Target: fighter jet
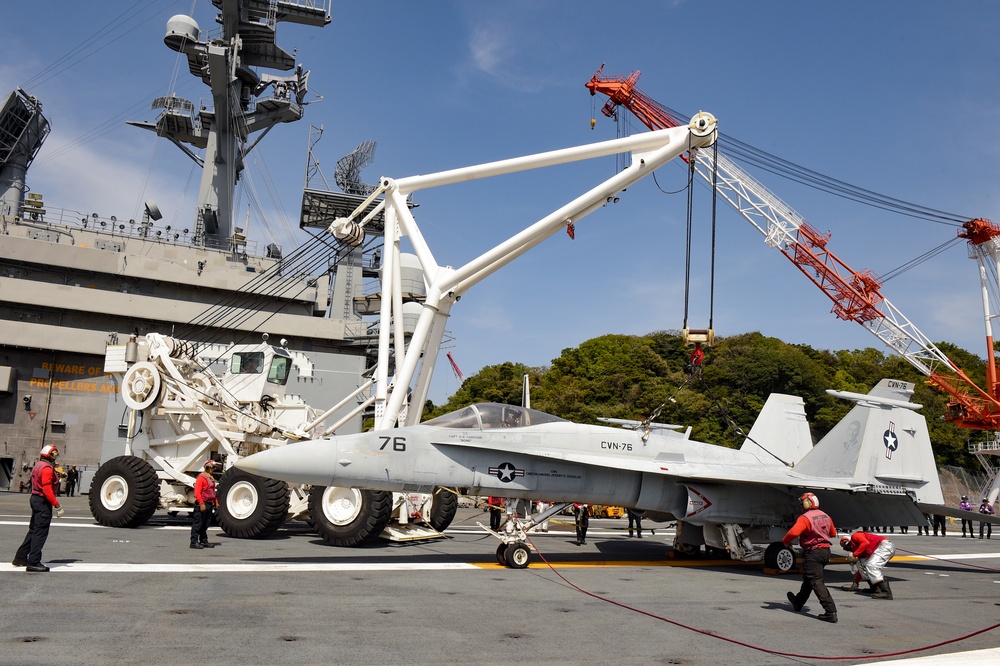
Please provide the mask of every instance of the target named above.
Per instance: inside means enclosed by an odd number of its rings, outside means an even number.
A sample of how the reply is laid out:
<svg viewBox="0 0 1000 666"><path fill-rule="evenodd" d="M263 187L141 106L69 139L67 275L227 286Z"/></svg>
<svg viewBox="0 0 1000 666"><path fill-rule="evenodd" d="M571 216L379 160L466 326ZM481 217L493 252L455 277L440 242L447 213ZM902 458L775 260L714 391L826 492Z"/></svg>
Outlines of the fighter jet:
<svg viewBox="0 0 1000 666"><path fill-rule="evenodd" d="M727 551L733 559L764 562L764 566L785 571L794 565L794 553L779 541L799 514L797 498L806 490L815 493L838 527L920 524L943 499L925 419L911 401L914 383L884 379L868 394L828 391L832 395L854 402L854 408L818 443L813 447L801 398L780 394L771 395L739 450L692 440L690 428L682 432L644 422L631 429L574 423L537 410L494 403L474 404L417 425L301 442L257 453L235 463L239 468L258 475L297 483L363 489L354 524L377 524L383 492L430 492L443 487L463 494L554 501L552 509L523 519L512 513L498 532L497 561L519 569L528 565L531 547L526 535L536 525L571 502L624 506L645 512L646 519L677 522L674 550L690 554L705 546Z"/></svg>

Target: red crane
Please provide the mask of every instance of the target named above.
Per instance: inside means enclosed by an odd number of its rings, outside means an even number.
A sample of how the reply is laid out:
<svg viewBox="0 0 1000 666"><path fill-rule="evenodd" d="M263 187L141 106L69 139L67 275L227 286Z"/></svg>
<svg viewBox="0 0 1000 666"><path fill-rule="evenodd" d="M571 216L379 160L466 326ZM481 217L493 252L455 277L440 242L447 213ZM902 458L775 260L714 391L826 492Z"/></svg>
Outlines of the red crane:
<svg viewBox="0 0 1000 666"><path fill-rule="evenodd" d="M446 352L446 356L451 366L453 372L457 379L460 385L464 380L464 376L463 374L450 352Z"/></svg>
<svg viewBox="0 0 1000 666"><path fill-rule="evenodd" d="M711 154L694 151L685 158L705 181L716 186L719 194L764 236L766 244L778 250L833 301L832 312L839 318L861 324L928 377L928 383L947 393L950 399L945 418L959 427L983 430L1000 430L1000 406L988 306L986 313L988 391L979 387L881 294L881 280L869 270L856 271L826 248L831 234L821 234L785 203L722 154L717 155L714 165ZM603 76L603 64L586 85L592 96L600 93L608 97L601 113L613 118L618 107L624 107L650 129L662 129L685 124L668 110L636 87L641 71L635 70L628 76ZM980 263L986 305L985 260L990 259L1000 266L1000 228L985 220L977 219L965 223L958 236L969 239L970 252L975 249Z"/></svg>

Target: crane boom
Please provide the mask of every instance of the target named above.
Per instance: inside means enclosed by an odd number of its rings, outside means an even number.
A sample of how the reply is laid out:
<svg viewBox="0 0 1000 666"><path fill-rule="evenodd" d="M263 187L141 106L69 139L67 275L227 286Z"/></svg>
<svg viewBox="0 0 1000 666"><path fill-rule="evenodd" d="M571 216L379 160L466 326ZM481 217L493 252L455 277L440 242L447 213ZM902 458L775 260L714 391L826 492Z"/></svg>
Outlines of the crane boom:
<svg viewBox="0 0 1000 666"><path fill-rule="evenodd" d="M703 180L716 186L719 195L762 234L767 245L778 250L833 301L832 311L838 318L858 322L928 378L928 382L951 396L946 419L963 428L994 430L1000 428L1000 401L996 396L995 368L990 374L989 391L981 389L897 308L881 294L881 281L869 270L855 271L826 247L831 234L821 234L787 204L721 153L715 155L695 150L685 158ZM604 116L613 117L619 105L630 111L651 130L684 125L682 121L635 86L641 72L636 70L627 77L602 75L603 64L586 85L593 96L600 92L609 98L602 108ZM994 368L991 344L989 367ZM990 242L1000 234L1000 228L991 236ZM999 247L994 258L1000 258Z"/></svg>

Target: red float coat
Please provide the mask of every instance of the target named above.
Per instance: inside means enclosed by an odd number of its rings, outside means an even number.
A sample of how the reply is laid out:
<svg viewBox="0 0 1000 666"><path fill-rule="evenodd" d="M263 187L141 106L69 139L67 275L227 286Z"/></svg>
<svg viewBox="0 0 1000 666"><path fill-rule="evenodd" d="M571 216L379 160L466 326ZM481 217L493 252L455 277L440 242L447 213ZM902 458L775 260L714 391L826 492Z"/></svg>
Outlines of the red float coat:
<svg viewBox="0 0 1000 666"><path fill-rule="evenodd" d="M40 460L34 464L31 474L31 480L32 494L42 496L54 507L58 508L59 504L54 490L57 479L53 465L50 461L44 460Z"/></svg>
<svg viewBox="0 0 1000 666"><path fill-rule="evenodd" d="M194 489L195 500L199 503L213 504L217 504L216 489L216 482L210 475L203 473L197 477Z"/></svg>
<svg viewBox="0 0 1000 666"><path fill-rule="evenodd" d="M836 537L836 531L831 518L825 513L817 509L812 509L802 513L782 540L785 544L790 545L797 537L803 550L810 550L818 548L831 548L827 537Z"/></svg>
<svg viewBox="0 0 1000 666"><path fill-rule="evenodd" d="M850 544L851 549L853 556L862 559L870 558L881 542L886 541L885 537L875 534L860 531L852 534Z"/></svg>

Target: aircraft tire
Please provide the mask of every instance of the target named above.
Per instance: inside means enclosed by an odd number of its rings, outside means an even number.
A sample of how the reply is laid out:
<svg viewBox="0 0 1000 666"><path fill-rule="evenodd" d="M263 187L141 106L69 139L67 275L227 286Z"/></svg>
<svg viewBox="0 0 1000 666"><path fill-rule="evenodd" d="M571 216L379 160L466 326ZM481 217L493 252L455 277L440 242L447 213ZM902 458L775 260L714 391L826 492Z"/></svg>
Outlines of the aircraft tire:
<svg viewBox="0 0 1000 666"><path fill-rule="evenodd" d="M674 552L687 557L697 557L700 552L700 546L698 545L684 543L679 541L676 537L672 545Z"/></svg>
<svg viewBox="0 0 1000 666"><path fill-rule="evenodd" d="M92 515L99 524L107 527L132 528L146 523L156 510L159 502L159 480L153 467L146 461L134 456L122 455L111 459L100 466L93 478L89 495L89 503Z"/></svg>
<svg viewBox="0 0 1000 666"><path fill-rule="evenodd" d="M217 516L218 522L223 531L230 537L249 539L262 539L273 535L286 519L290 503L288 485L283 481L265 478L232 467L223 474L218 487L219 509Z"/></svg>
<svg viewBox="0 0 1000 666"><path fill-rule="evenodd" d="M507 566L506 556L507 544L501 542L496 551L496 558L498 562L501 566Z"/></svg>
<svg viewBox="0 0 1000 666"><path fill-rule="evenodd" d="M509 545L506 549L505 555L506 563L510 568L519 569L527 568L530 562L530 550L527 545L520 543L515 543Z"/></svg>
<svg viewBox="0 0 1000 666"><path fill-rule="evenodd" d="M329 487L315 486L310 490L309 503L309 515L319 534L328 545L347 547L359 546L372 541L381 533L390 520L392 509L392 492L365 490L342 487Z"/></svg>
<svg viewBox="0 0 1000 666"><path fill-rule="evenodd" d="M781 542L774 542L769 545L765 551L764 556L764 563L765 567L783 572L788 572L793 568L795 561L795 555L793 550Z"/></svg>
<svg viewBox="0 0 1000 666"><path fill-rule="evenodd" d="M433 496L429 513L429 523L431 527L439 532L443 532L452 522L457 512L458 504L458 496L449 490L438 488L436 492Z"/></svg>

